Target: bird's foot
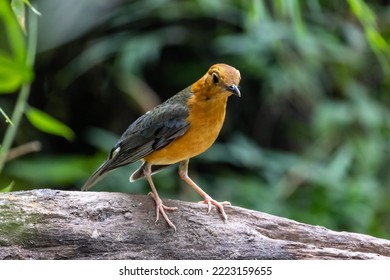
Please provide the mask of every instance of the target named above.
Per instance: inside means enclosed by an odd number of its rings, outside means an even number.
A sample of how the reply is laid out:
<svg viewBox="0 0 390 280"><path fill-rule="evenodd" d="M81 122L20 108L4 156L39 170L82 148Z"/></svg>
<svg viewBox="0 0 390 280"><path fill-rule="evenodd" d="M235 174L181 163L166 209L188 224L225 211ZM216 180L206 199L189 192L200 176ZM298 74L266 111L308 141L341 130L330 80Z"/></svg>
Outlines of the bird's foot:
<svg viewBox="0 0 390 280"><path fill-rule="evenodd" d="M211 205L215 205L218 209L220 212L222 216L225 221L227 220L227 216L224 210L224 206L231 206L231 203L227 201L221 202L219 202L213 199L209 196L207 196L209 195L205 196L203 201L197 202L199 203L208 205L208 214L211 210Z"/></svg>
<svg viewBox="0 0 390 280"><path fill-rule="evenodd" d="M157 196L152 192L151 191L148 195L152 197L155 202L156 206L156 217L155 224L159 219L159 214L161 213L168 225L174 229L176 232L176 228L175 226L170 220L168 216L164 210L171 211L177 210L177 207L171 207L165 206L162 202L162 201L158 195Z"/></svg>

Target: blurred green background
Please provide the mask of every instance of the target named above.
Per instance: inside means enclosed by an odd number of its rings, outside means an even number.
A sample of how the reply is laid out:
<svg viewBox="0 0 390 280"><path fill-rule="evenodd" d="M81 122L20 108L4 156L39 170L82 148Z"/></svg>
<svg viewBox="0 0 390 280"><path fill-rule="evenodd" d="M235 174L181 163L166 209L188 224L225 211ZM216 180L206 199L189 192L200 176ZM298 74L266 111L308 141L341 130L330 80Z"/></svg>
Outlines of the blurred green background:
<svg viewBox="0 0 390 280"><path fill-rule="evenodd" d="M14 158L8 158L0 177L0 188L4 191L43 188L79 190L87 178L105 159L113 144L130 123L143 113L197 80L214 63L223 62L232 65L241 71L241 98L230 97L226 122L218 140L207 152L190 161L190 176L216 200L229 200L232 204L338 230L353 231L390 239L390 78L390 1L288 0L212 0L145 0L141 1L105 0L43 0L31 2L42 15L38 17L21 0L13 2L13 9L4 9L10 1L0 0L2 7L0 22L0 104L2 111L0 133L2 140L24 88L27 92L27 104L10 151ZM200 197L180 180L175 166L153 176L161 197L193 201L199 201ZM115 191L146 194L150 189L145 179L129 184L128 177L140 164L133 164L110 173L93 190ZM36 55L25 38L38 38ZM19 28L27 12L25 33ZM38 18L38 28L34 33L34 18Z"/></svg>

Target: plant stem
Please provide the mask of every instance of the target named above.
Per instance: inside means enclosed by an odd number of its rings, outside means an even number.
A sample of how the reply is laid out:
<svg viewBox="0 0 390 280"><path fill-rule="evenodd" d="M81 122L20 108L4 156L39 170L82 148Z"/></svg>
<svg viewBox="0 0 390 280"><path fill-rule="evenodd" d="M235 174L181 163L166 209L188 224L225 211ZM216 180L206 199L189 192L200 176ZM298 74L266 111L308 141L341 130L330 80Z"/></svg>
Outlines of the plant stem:
<svg viewBox="0 0 390 280"><path fill-rule="evenodd" d="M9 151L11 147L19 127L20 122L25 110L28 98L30 91L30 83L26 84L23 84L20 90L18 98L11 118L14 126L9 125L7 128L0 151L0 175L3 168ZM34 63L36 51L37 39L37 16L33 13L30 12L28 19L28 28L29 33L27 43L27 50L26 65L32 68Z"/></svg>

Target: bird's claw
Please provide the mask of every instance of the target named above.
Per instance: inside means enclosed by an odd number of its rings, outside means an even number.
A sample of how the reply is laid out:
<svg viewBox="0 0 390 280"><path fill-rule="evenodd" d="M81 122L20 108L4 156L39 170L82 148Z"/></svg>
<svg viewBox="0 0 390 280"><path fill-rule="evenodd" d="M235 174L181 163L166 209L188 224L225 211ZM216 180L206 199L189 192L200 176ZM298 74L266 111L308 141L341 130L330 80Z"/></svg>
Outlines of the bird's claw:
<svg viewBox="0 0 390 280"><path fill-rule="evenodd" d="M172 227L176 232L176 228L175 226L170 220L168 216L165 211L165 210L169 211L173 211L179 209L176 207L171 207L165 206L162 202L162 201L157 195L157 198L153 192L150 192L148 195L152 197L156 204L156 218L155 223L159 220L159 216L160 212L169 226Z"/></svg>
<svg viewBox="0 0 390 280"><path fill-rule="evenodd" d="M209 196L206 196L203 201L198 202L198 203L203 204L207 204L208 206L208 212L209 214L211 210L211 206L214 205L217 207L220 212L222 216L225 221L227 220L227 216L224 210L224 206L231 206L231 203L227 201L219 202L213 199Z"/></svg>

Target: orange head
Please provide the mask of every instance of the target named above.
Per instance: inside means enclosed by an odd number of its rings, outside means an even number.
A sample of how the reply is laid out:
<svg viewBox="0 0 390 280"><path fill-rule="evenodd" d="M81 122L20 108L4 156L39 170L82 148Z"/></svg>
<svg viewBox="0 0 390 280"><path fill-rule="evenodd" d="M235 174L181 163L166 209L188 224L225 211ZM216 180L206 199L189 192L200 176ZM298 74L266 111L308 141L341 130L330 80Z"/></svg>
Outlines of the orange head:
<svg viewBox="0 0 390 280"><path fill-rule="evenodd" d="M198 98L203 99L208 99L216 97L223 95L225 97L230 96L232 93L240 97L241 95L238 87L241 77L239 71L233 67L226 64L215 64L209 68L208 72L200 79L192 85L192 91Z"/></svg>

